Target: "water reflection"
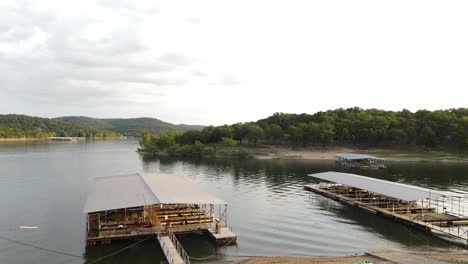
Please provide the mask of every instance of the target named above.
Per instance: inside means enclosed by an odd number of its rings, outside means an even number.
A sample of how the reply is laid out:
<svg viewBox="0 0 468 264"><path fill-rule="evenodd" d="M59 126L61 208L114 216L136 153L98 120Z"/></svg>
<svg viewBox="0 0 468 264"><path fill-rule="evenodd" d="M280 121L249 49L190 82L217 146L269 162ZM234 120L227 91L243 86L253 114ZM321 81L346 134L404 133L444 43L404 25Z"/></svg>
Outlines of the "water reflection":
<svg viewBox="0 0 468 264"><path fill-rule="evenodd" d="M311 197L311 203L315 204L327 211L332 212L342 221L350 222L355 225L365 230L379 235L388 240L390 240L413 249L416 247L422 250L427 250L434 247L460 249L464 246L451 243L443 239L437 237L430 234L421 232L412 228L399 224L392 220L366 212L358 208L345 205L318 195L313 194Z"/></svg>

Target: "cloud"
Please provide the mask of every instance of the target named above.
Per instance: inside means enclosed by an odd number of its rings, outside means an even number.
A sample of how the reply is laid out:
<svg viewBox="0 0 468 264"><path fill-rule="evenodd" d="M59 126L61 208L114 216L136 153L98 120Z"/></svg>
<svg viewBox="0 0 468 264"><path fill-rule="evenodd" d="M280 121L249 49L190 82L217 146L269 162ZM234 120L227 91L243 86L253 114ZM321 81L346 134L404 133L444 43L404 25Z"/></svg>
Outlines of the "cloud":
<svg viewBox="0 0 468 264"><path fill-rule="evenodd" d="M103 19L93 15L94 11L90 10L90 15L70 16L65 17L53 12L46 12L37 8L31 3L25 1L13 5L0 14L11 14L0 19L0 63L2 90L12 92L21 101L28 104L39 102L57 105L64 104L86 105L90 102L100 102L125 101L130 104L143 101L141 97L147 96L147 100L158 101L158 98L164 98L165 87L183 85L191 75L190 58L180 52L152 50L151 45L146 44L138 29L141 21L131 16L126 18L126 25L114 24L97 33L89 31ZM129 11L132 1L99 1L98 6L121 8ZM53 108L46 111L53 112Z"/></svg>
<svg viewBox="0 0 468 264"><path fill-rule="evenodd" d="M162 54L159 59L163 62L167 63L167 64L183 66L188 64L189 62L189 58L186 56L182 54L178 53L164 53L166 54Z"/></svg>
<svg viewBox="0 0 468 264"><path fill-rule="evenodd" d="M210 83L212 85L229 86L236 85L240 84L240 81L236 78L233 76L225 76L220 79Z"/></svg>

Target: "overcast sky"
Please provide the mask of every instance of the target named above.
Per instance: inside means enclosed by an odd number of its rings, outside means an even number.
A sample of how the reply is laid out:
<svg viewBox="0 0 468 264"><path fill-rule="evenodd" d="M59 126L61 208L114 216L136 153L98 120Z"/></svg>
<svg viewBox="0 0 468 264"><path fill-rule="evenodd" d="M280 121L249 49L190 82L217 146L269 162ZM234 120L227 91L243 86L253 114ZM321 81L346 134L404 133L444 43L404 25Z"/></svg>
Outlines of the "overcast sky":
<svg viewBox="0 0 468 264"><path fill-rule="evenodd" d="M49 0L26 1L20 0L0 0L0 114L18 113L50 117L69 115L83 115L95 117L155 117L172 123L219 124L255 120L266 117L275 112L312 113L323 110L354 106L392 110L442 109L468 106L468 1L333 1L260 1L252 0L219 1L193 1L81 0L77 1Z"/></svg>

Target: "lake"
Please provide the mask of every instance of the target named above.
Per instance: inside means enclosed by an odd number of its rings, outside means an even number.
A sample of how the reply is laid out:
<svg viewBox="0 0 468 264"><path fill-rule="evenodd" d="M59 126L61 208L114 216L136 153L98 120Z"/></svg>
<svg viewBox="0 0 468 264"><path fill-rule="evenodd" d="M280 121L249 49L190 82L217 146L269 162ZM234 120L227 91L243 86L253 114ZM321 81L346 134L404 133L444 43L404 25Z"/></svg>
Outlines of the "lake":
<svg viewBox="0 0 468 264"><path fill-rule="evenodd" d="M85 247L85 216L82 212L88 190L92 185L93 177L117 175L141 171L150 172L164 171L186 177L207 191L229 202L229 225L238 235L237 245L216 249L210 241L199 235L186 235L179 237L188 254L194 257L202 257L217 253L210 261L217 262L238 256L277 255L299 256L308 255L345 255L376 250L397 250L404 249L431 250L448 249L461 250L459 246L446 241L313 194L303 190L303 185L313 182L306 174L331 170L337 170L333 161L279 160L183 159L143 157L136 153L137 141L116 141L0 143L0 263L86 263L80 256L90 259L96 259L135 242L120 242L101 246ZM399 162L387 163L388 169L377 171L350 171L372 177L467 194L468 190L468 163ZM99 263L158 263L164 258L155 240L148 240ZM39 226L39 229L17 229L19 225ZM28 247L5 239L19 241L36 247ZM49 249L70 255L64 255L42 249Z"/></svg>

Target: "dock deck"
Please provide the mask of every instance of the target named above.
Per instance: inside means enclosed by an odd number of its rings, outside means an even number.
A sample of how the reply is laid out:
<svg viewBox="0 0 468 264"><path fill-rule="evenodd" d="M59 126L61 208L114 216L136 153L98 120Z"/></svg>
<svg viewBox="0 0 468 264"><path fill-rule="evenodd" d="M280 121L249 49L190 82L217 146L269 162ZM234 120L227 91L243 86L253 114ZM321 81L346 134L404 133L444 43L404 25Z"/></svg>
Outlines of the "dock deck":
<svg viewBox="0 0 468 264"><path fill-rule="evenodd" d="M115 240L134 239L140 239L146 237L156 237L169 263L182 264L190 263L189 257L177 239L175 234L196 233L201 232L210 234L217 244L231 243L238 237L227 228L227 202L202 190L192 183L176 175L161 173L136 173L130 174L96 178L93 188L89 194L84 210L86 214L86 245L107 244ZM217 228L222 228L221 234L214 234L215 218Z"/></svg>
<svg viewBox="0 0 468 264"><path fill-rule="evenodd" d="M217 244L229 244L236 241L237 237L237 234L233 233L228 227L222 227L221 230L222 231L218 234L215 229L212 228L207 230L210 236L215 240Z"/></svg>
<svg viewBox="0 0 468 264"><path fill-rule="evenodd" d="M444 213L438 213L437 208L427 205L419 205L415 202L404 201L376 193L365 190L344 185L334 184L323 184L304 185L304 189L324 196L348 205L355 206L366 211L386 217L397 221L406 225L412 226L422 230L438 234L444 234L464 241L468 246L468 228L466 218L455 217Z"/></svg>

